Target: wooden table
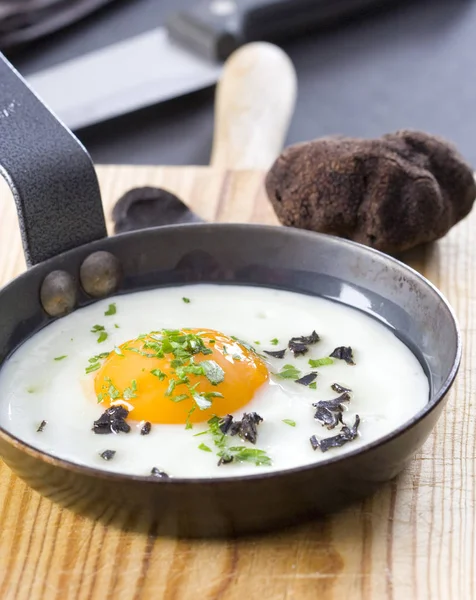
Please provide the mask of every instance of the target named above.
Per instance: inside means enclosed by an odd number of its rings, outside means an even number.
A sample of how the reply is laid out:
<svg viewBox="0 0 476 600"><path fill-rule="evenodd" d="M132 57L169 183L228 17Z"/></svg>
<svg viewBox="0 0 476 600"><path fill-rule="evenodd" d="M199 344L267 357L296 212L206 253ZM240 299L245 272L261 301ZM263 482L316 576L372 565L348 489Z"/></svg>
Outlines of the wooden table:
<svg viewBox="0 0 476 600"><path fill-rule="evenodd" d="M115 529L64 510L27 488L3 463L0 467L0 599L5 600L70 599L113 600L146 599L163 600L309 600L347 599L358 600L463 600L475 598L475 429L474 404L476 348L476 212L440 242L409 254L405 259L429 278L446 294L458 314L464 337L464 361L443 417L419 454L401 476L383 487L377 495L334 516L264 537L224 541L184 541L156 538L152 533L136 534L125 523L123 529ZM227 171L209 168L98 167L107 214L115 200L130 187L146 184L164 186L179 195L206 220L276 223L262 188L263 172ZM13 204L3 186L0 192L0 283L5 283L25 268Z"/></svg>

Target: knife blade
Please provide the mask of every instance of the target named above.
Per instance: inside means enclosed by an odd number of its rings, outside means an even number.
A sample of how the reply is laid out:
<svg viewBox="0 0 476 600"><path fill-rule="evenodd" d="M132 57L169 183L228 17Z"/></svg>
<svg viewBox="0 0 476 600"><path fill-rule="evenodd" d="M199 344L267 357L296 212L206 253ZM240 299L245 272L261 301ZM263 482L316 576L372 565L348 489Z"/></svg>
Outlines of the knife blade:
<svg viewBox="0 0 476 600"><path fill-rule="evenodd" d="M159 28L64 62L26 78L28 83L43 101L69 128L75 130L108 119L215 84L221 72L221 65L207 60L188 51L170 39L165 28Z"/></svg>
<svg viewBox="0 0 476 600"><path fill-rule="evenodd" d="M49 108L71 129L77 129L213 85L220 76L223 61L239 46L254 40L268 40L272 41L327 24L383 4L395 3L400 0L203 0L188 10L171 16L166 25L49 68L27 78L28 82Z"/></svg>

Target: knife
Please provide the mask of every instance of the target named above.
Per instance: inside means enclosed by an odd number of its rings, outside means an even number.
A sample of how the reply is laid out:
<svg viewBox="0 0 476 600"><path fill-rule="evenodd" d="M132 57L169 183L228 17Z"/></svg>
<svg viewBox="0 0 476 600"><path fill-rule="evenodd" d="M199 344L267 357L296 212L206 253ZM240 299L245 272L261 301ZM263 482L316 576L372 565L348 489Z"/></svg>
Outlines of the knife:
<svg viewBox="0 0 476 600"><path fill-rule="evenodd" d="M171 15L166 25L44 70L27 78L29 84L55 114L71 129L77 129L213 85L219 79L223 62L237 47L254 40L277 40L325 25L384 4L395 3L399 0L209 0L196 3L190 10Z"/></svg>

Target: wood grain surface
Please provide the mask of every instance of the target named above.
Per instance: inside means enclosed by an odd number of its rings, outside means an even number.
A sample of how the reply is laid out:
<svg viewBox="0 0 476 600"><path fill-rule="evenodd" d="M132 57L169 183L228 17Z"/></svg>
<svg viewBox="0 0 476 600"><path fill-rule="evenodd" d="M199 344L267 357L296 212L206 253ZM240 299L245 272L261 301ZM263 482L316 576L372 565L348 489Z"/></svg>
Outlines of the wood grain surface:
<svg viewBox="0 0 476 600"><path fill-rule="evenodd" d="M475 598L475 434L474 399L476 368L476 213L436 244L409 254L405 259L432 280L445 293L455 308L464 334L464 360L446 410L437 427L407 470L396 480L382 487L378 494L331 517L285 531L261 537L223 541L185 541L155 537L154 532L135 533L127 521L122 528L107 527L107 514L102 522L94 522L62 509L30 490L2 464L0 470L0 600L74 599L93 600L163 599L168 600L326 600L330 599L375 600L463 600ZM262 172L245 171L236 172L207 168L99 167L99 173L107 213L118 196L132 186L147 184L165 186L183 199L207 220L276 223L264 194ZM0 283L5 283L24 269L14 208L9 192L0 188Z"/></svg>

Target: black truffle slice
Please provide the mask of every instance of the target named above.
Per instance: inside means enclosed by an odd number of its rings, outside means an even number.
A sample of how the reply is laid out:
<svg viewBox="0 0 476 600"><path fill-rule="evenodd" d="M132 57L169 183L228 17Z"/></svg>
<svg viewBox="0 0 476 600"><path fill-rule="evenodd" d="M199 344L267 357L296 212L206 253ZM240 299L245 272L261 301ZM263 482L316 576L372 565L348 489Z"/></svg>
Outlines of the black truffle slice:
<svg viewBox="0 0 476 600"><path fill-rule="evenodd" d="M313 372L306 375L305 375L299 379L295 380L296 383L307 386L311 384L317 377L317 372Z"/></svg>
<svg viewBox="0 0 476 600"><path fill-rule="evenodd" d="M145 422L141 429L140 434L143 435L147 435L150 433L151 429L151 423L147 421L148 422Z"/></svg>
<svg viewBox="0 0 476 600"><path fill-rule="evenodd" d="M328 429L334 429L338 424L342 422L342 411L333 411L325 407L318 406L316 412L314 416L315 419Z"/></svg>
<svg viewBox="0 0 476 600"><path fill-rule="evenodd" d="M334 399L326 401L320 401L312 405L317 408L314 418L324 426L329 429L333 429L340 423L342 423L342 415L344 408L341 402L346 402L350 400L350 394L345 393Z"/></svg>
<svg viewBox="0 0 476 600"><path fill-rule="evenodd" d="M294 356L300 356L306 354L308 351L308 346L305 344L291 340L290 340L288 344L289 349L293 352Z"/></svg>
<svg viewBox="0 0 476 600"><path fill-rule="evenodd" d="M256 444L258 432L257 428L258 424L263 421L263 418L255 412L251 413L244 413L241 421L237 421L231 424L228 431L231 436L238 434L244 440Z"/></svg>
<svg viewBox="0 0 476 600"><path fill-rule="evenodd" d="M127 434L130 430L130 426L125 420L129 413L123 406L118 405L109 408L100 416L98 420L94 421L93 428L94 433L99 434L106 434L123 432Z"/></svg>
<svg viewBox="0 0 476 600"><path fill-rule="evenodd" d="M341 385L337 383L335 383L331 385L331 389L338 393L342 394L343 393L352 393L352 390Z"/></svg>
<svg viewBox="0 0 476 600"><path fill-rule="evenodd" d="M272 351L264 350L264 354L265 353L272 357L280 359L283 359L285 355L286 351L286 349L282 349L284 350Z"/></svg>
<svg viewBox="0 0 476 600"><path fill-rule="evenodd" d="M226 415L226 416L219 420L219 427L221 431L223 434L227 434L229 430L233 423L233 416L229 414Z"/></svg>
<svg viewBox="0 0 476 600"><path fill-rule="evenodd" d="M116 203L112 212L115 233L119 233L159 226L182 223L204 222L193 212L176 196L170 192L160 188L151 187L133 188L123 195Z"/></svg>
<svg viewBox="0 0 476 600"><path fill-rule="evenodd" d="M47 421L46 420L42 420L42 421L38 427L37 430L37 432L43 432L45 427L46 427L47 423Z"/></svg>
<svg viewBox="0 0 476 600"><path fill-rule="evenodd" d="M112 450L106 450L100 454L101 458L102 458L107 461L109 461L113 459L116 453L116 451Z"/></svg>
<svg viewBox="0 0 476 600"><path fill-rule="evenodd" d="M353 358L353 352L351 347L345 347L344 346L335 348L333 352L329 356L333 358L344 360L347 364L351 365L355 365Z"/></svg>
<svg viewBox="0 0 476 600"><path fill-rule="evenodd" d="M168 474L163 471L162 471L156 467L153 467L151 470L151 476L161 479L168 479L170 478Z"/></svg>
<svg viewBox="0 0 476 600"><path fill-rule="evenodd" d="M219 466L233 462L234 459L233 456L224 454L226 455L221 456L217 464Z"/></svg>
<svg viewBox="0 0 476 600"><path fill-rule="evenodd" d="M347 392L334 399L328 400L324 400L313 403L313 406L318 407L320 406L328 409L337 411L338 410L343 411L343 407L342 403L350 401L350 396Z"/></svg>
<svg viewBox="0 0 476 600"><path fill-rule="evenodd" d="M312 345L320 341L320 337L315 330L309 336L305 336L293 337L290 341L301 343L307 345Z"/></svg>
<svg viewBox="0 0 476 600"><path fill-rule="evenodd" d="M323 452L325 452L331 448L340 447L353 440L358 436L358 428L360 423L360 419L359 415L356 416L354 424L350 429L345 423L339 434L335 436L319 440L315 435L311 436L310 441L311 445L314 450L318 448Z"/></svg>
<svg viewBox="0 0 476 600"><path fill-rule="evenodd" d="M308 336L299 336L291 338L288 343L288 348L293 352L295 356L303 355L308 352L308 346L317 343L320 339L318 334L314 331Z"/></svg>

